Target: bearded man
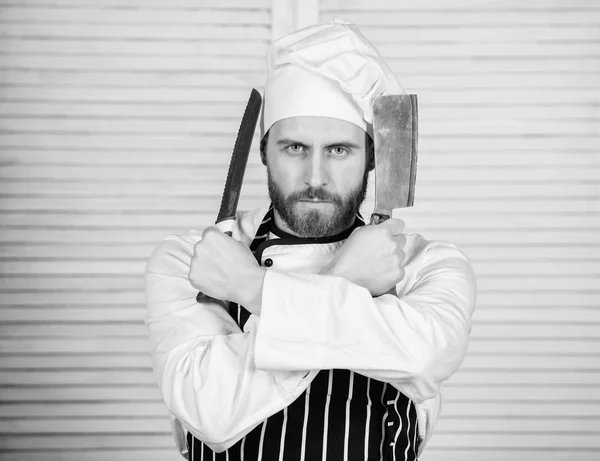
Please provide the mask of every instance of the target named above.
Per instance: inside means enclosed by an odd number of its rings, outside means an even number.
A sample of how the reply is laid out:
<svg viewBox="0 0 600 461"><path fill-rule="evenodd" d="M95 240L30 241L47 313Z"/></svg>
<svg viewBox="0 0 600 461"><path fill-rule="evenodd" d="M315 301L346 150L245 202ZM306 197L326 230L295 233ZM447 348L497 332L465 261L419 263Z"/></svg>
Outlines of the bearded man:
<svg viewBox="0 0 600 461"><path fill-rule="evenodd" d="M358 212L366 193L368 173L373 169L372 101L377 95L402 93L402 88L371 44L351 24L338 20L300 30L275 42L269 50L262 123L261 159L266 168L271 204L263 209L238 213L231 239L215 226L168 238L154 251L146 270L147 321L152 347L153 364L181 454L190 460L416 460L429 438L439 410L441 384L457 370L465 354L476 292L474 275L467 259L452 243L426 240L421 234L405 233L403 220L390 219L380 225L365 225Z"/></svg>

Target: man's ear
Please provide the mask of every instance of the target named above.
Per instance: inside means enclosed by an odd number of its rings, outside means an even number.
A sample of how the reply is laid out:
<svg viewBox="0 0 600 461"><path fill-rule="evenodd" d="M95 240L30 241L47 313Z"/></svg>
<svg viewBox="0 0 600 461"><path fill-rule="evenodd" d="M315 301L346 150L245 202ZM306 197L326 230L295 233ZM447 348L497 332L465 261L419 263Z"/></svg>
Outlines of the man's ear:
<svg viewBox="0 0 600 461"><path fill-rule="evenodd" d="M375 158L373 153L371 153L368 162L367 167L369 172L373 171L375 168Z"/></svg>
<svg viewBox="0 0 600 461"><path fill-rule="evenodd" d="M265 166L267 165L266 154L266 150L261 149L260 152L260 156L262 164Z"/></svg>
<svg viewBox="0 0 600 461"><path fill-rule="evenodd" d="M367 134L365 136L365 142L367 154L367 169L369 172L374 170L375 166L374 143L373 139Z"/></svg>
<svg viewBox="0 0 600 461"><path fill-rule="evenodd" d="M260 153L261 161L264 166L267 166L267 160L266 155L268 139L268 132L267 132L261 141L259 149Z"/></svg>

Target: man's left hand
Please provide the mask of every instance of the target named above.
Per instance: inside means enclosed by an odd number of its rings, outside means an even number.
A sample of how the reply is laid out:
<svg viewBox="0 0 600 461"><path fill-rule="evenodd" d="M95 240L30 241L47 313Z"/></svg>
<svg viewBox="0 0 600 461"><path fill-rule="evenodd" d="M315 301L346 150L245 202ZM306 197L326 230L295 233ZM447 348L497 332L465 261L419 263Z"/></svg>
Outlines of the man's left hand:
<svg viewBox="0 0 600 461"><path fill-rule="evenodd" d="M244 306L250 312L259 316L265 270L259 266L248 247L221 232L215 227L209 227L204 230L201 240L194 245L194 254L191 260L188 277L192 285L206 295L221 300L232 301Z"/></svg>

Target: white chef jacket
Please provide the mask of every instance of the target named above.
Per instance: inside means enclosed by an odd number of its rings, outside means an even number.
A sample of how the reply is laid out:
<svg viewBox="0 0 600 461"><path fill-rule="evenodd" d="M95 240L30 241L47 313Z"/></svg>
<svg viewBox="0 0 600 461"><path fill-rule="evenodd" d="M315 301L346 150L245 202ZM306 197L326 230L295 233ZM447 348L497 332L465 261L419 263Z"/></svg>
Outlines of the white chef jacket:
<svg viewBox="0 0 600 461"><path fill-rule="evenodd" d="M194 245L201 240L201 232L193 230L181 235L167 237L153 252L146 269L147 327L149 331L152 361L162 395L168 409L177 446L183 455L187 454L185 436L188 431L218 453L232 446L261 422L289 405L303 393L321 369L346 369L389 383L416 403L421 451L429 439L440 410L442 383L456 371L465 356L476 295L475 277L467 257L452 244L444 241L428 241L420 234L406 233L404 279L396 286L397 296L385 295L373 299L368 290L339 277L318 274L319 270L328 264L344 241L320 244L280 245L272 240L260 254L260 263L271 258L272 264L265 275L260 316L251 315L242 331L228 313L226 302L205 299L201 304L196 301L198 290L190 284L188 277ZM266 213L266 208L238 214L232 237L249 245Z"/></svg>

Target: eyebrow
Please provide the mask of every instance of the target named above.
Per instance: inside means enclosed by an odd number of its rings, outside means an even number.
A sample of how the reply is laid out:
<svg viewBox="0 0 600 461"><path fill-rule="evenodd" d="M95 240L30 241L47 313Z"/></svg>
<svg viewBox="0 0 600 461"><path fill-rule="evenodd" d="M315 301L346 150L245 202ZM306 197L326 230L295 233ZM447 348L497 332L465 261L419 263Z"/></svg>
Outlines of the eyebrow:
<svg viewBox="0 0 600 461"><path fill-rule="evenodd" d="M361 147L359 145L349 141L339 141L341 142L336 142L326 145L325 147L329 149L329 148L336 147L344 147L350 149L360 149Z"/></svg>
<svg viewBox="0 0 600 461"><path fill-rule="evenodd" d="M355 143L348 141L339 141L337 142L330 143L325 146L328 149L334 147L345 147L349 149L359 149L362 147ZM308 146L304 143L292 139L284 138L276 142L277 145L289 145L294 144L306 147Z"/></svg>
<svg viewBox="0 0 600 461"><path fill-rule="evenodd" d="M292 139L285 138L277 141L276 144L281 146L284 145L294 145L292 144L300 145L304 147L307 147L307 145L303 143Z"/></svg>

